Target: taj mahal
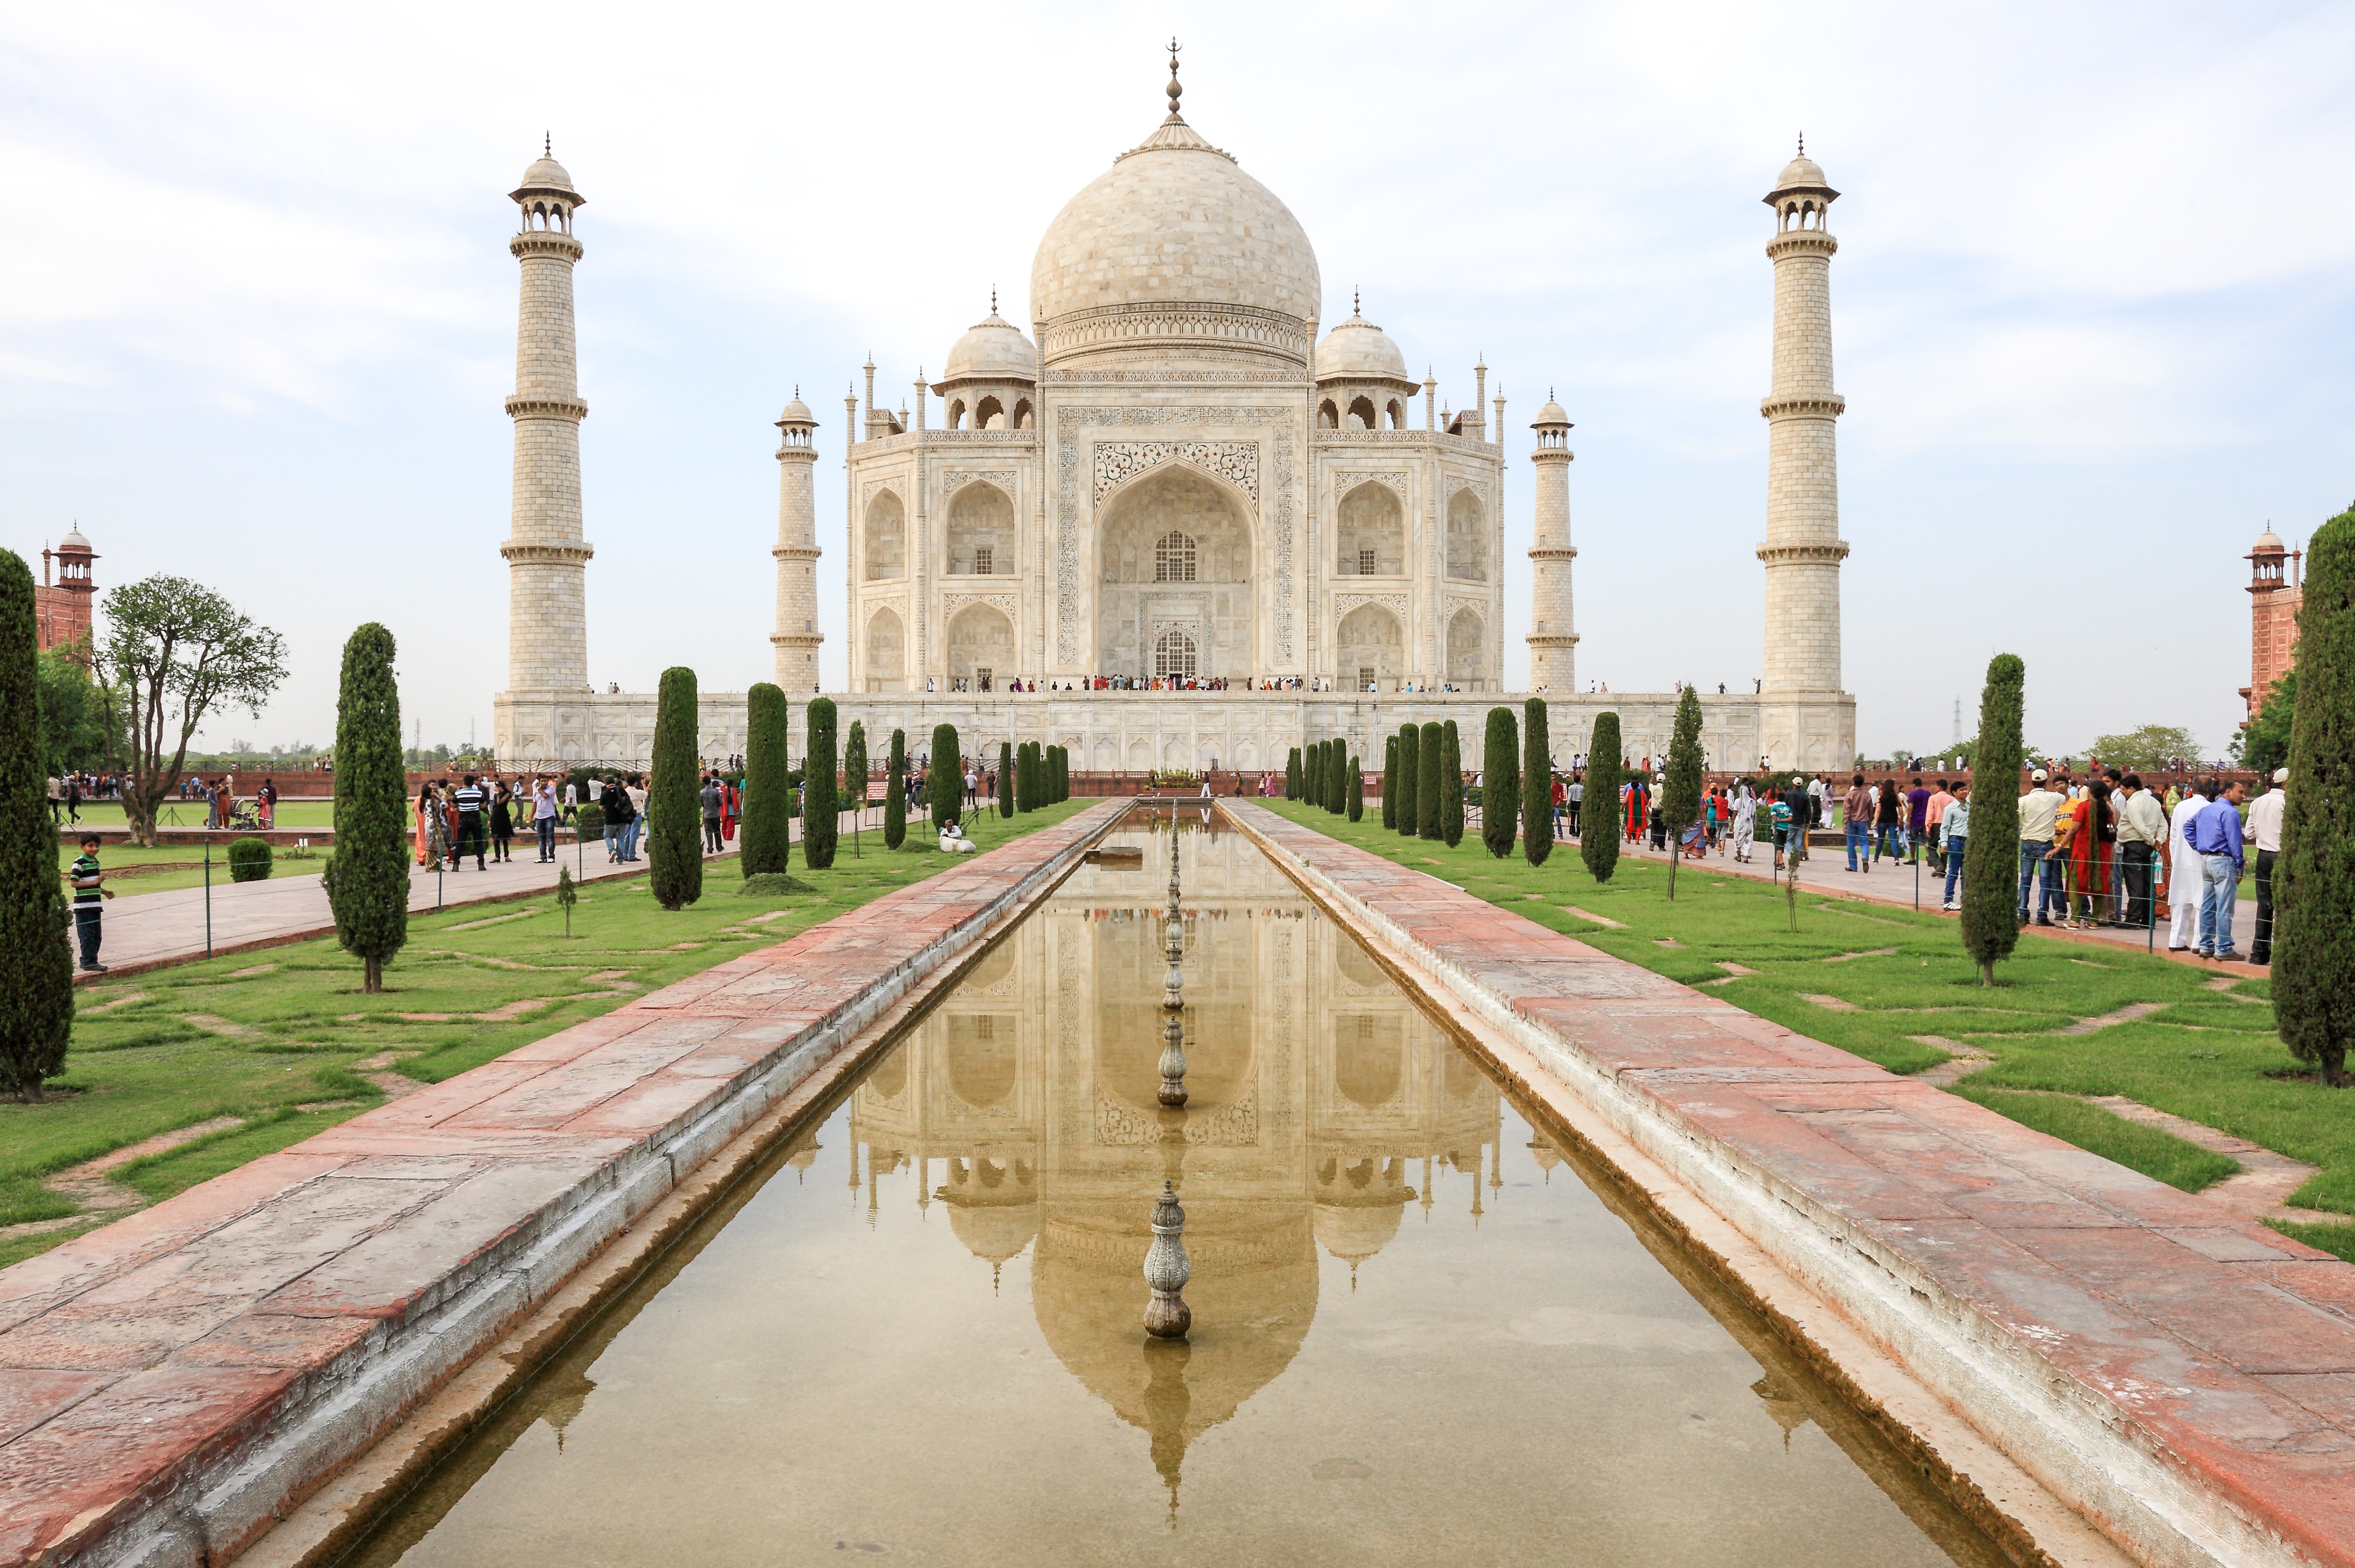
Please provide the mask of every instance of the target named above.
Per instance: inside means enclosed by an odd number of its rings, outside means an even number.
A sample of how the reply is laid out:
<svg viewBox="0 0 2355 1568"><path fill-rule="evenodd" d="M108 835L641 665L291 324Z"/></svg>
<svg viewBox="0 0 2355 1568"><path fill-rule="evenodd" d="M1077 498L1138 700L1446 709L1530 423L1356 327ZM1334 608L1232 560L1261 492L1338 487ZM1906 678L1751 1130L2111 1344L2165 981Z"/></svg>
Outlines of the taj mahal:
<svg viewBox="0 0 2355 1568"><path fill-rule="evenodd" d="M1315 247L1284 202L1186 122L1173 53L1166 118L1053 217L1035 251L1026 331L997 308L957 338L933 380L918 374L894 411L870 362L843 405L847 689L834 694L843 726L862 719L874 751L895 727L919 750L944 721L975 756L1029 740L1066 746L1079 770L1281 768L1292 746L1339 735L1373 767L1400 724L1455 719L1470 738L1504 692L1506 398L1476 364L1470 401L1452 410L1360 306L1327 327ZM1838 194L1802 147L1769 192L1774 305L1766 489L1764 676L1753 693L1702 694L1705 748L1720 768L1846 768L1854 757L1854 699L1841 690L1838 494L1827 214ZM552 154L532 164L512 196L523 217L509 247L521 267L511 535L508 684L495 699L495 746L503 767L643 762L652 752L655 697L589 687L583 529L571 280L582 195ZM1617 711L1630 756L1665 750L1678 694L1581 693L1576 675L1567 414L1550 397L1532 420L1533 545L1527 554L1530 691L1547 697L1558 762L1582 749L1595 713ZM817 417L796 393L779 418L774 681L798 701L819 689ZM700 749L713 758L744 750L744 694L703 693Z"/></svg>

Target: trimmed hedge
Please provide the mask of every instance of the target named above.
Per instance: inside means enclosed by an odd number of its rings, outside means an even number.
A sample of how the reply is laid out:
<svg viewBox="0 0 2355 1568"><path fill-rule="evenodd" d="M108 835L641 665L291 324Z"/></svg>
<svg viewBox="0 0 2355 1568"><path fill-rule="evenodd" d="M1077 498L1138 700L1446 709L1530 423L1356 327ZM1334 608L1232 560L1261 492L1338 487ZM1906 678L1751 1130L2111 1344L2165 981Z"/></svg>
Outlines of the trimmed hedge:
<svg viewBox="0 0 2355 1568"><path fill-rule="evenodd" d="M248 836L232 841L227 849L230 879L237 883L264 880L271 875L272 868L272 848L264 838Z"/></svg>

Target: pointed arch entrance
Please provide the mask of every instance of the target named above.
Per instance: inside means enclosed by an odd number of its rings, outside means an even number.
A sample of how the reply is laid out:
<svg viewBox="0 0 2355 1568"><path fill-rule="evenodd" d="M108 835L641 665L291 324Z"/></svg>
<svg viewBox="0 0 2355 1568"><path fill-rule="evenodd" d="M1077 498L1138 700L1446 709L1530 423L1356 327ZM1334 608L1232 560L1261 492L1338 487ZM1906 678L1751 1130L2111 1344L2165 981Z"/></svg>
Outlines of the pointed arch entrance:
<svg viewBox="0 0 2355 1568"><path fill-rule="evenodd" d="M1197 677L1248 678L1255 666L1252 526L1241 498L1195 470L1172 463L1151 471L1113 494L1099 517L1099 578L1096 669L1106 674L1156 676L1178 670Z"/></svg>

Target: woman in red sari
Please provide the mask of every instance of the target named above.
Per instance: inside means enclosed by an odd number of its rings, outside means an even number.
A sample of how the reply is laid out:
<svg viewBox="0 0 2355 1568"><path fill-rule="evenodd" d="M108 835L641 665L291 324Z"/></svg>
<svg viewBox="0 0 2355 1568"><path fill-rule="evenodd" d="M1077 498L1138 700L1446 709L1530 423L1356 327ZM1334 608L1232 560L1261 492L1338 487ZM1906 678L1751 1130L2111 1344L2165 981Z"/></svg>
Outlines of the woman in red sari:
<svg viewBox="0 0 2355 1568"><path fill-rule="evenodd" d="M741 789L737 784L723 778L720 786L722 798L721 806L722 842L732 842L741 810Z"/></svg>
<svg viewBox="0 0 2355 1568"><path fill-rule="evenodd" d="M430 781L421 786L413 813L413 831L416 861L421 867L434 863L431 826L435 803L432 788Z"/></svg>
<svg viewBox="0 0 2355 1568"><path fill-rule="evenodd" d="M2069 828L2065 851L2070 874L2069 924L2089 929L2098 923L2102 903L2109 892L2115 832L2107 781L2097 777L2090 784L2087 794L2071 807L2063 818Z"/></svg>

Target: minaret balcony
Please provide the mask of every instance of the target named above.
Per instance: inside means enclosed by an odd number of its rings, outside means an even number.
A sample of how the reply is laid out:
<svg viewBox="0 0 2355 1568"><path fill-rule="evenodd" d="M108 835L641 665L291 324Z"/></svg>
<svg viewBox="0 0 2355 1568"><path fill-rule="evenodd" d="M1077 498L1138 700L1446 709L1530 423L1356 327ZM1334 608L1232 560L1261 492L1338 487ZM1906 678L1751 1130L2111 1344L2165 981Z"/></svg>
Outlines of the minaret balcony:
<svg viewBox="0 0 2355 1568"><path fill-rule="evenodd" d="M1845 398L1833 392L1807 392L1770 396L1761 401L1761 416L1771 419L1782 416L1837 418L1845 412Z"/></svg>
<svg viewBox="0 0 2355 1568"><path fill-rule="evenodd" d="M512 418L568 418L577 421L585 418L589 410L585 401L579 398L530 398L517 396L509 397L504 405L506 413Z"/></svg>

